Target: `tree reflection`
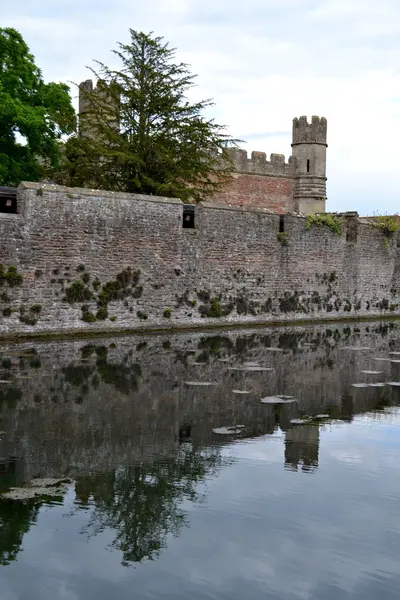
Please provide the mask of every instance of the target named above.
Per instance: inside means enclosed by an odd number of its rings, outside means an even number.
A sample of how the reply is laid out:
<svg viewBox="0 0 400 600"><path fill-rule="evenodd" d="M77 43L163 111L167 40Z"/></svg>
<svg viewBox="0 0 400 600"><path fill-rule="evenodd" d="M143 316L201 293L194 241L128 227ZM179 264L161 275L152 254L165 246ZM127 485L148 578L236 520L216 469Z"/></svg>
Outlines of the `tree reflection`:
<svg viewBox="0 0 400 600"><path fill-rule="evenodd" d="M35 522L40 507L40 503L33 501L26 502L4 499L0 499L0 565L4 566L9 564L16 559L21 546L24 534L28 531L33 522Z"/></svg>
<svg viewBox="0 0 400 600"><path fill-rule="evenodd" d="M76 495L79 502L87 506L90 502L94 504L94 510L87 530L90 535L95 535L109 528L114 529L117 534L112 546L123 553L123 565L144 560L157 558L167 545L167 539L170 534L177 536L183 527L188 525L187 515L181 505L182 501L188 499L193 502L200 502L205 497L196 490L197 484L218 471L229 459L222 459L219 448L211 448L203 451L193 450L189 443L181 446L176 457L165 461L138 465L122 468L111 473L78 478L76 484Z"/></svg>

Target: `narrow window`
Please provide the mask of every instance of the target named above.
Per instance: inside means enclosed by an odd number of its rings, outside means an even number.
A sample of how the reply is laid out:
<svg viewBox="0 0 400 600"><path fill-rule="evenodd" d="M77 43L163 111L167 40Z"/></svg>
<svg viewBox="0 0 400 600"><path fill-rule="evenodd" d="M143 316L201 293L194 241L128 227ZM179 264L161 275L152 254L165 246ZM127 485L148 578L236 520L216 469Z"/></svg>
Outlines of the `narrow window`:
<svg viewBox="0 0 400 600"><path fill-rule="evenodd" d="M193 205L184 205L183 208L183 220L182 224L183 228L195 228L195 206Z"/></svg>
<svg viewBox="0 0 400 600"><path fill-rule="evenodd" d="M307 159L307 173L311 172L310 171L310 161L311 160Z"/></svg>
<svg viewBox="0 0 400 600"><path fill-rule="evenodd" d="M6 213L17 214L17 189L10 187L0 187L0 213Z"/></svg>
<svg viewBox="0 0 400 600"><path fill-rule="evenodd" d="M279 220L279 233L284 233L284 216L282 215L280 215Z"/></svg>

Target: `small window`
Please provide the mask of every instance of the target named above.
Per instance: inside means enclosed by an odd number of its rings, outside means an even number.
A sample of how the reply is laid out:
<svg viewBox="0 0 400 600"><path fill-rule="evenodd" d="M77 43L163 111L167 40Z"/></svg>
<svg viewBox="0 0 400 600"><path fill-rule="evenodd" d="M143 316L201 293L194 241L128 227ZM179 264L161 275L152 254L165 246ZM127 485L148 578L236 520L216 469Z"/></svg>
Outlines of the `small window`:
<svg viewBox="0 0 400 600"><path fill-rule="evenodd" d="M311 172L310 171L310 159L307 159L307 173Z"/></svg>
<svg viewBox="0 0 400 600"><path fill-rule="evenodd" d="M282 215L280 215L279 220L279 233L284 233L284 216Z"/></svg>
<svg viewBox="0 0 400 600"><path fill-rule="evenodd" d="M193 205L184 205L183 208L183 220L182 224L183 228L195 228L195 206Z"/></svg>
<svg viewBox="0 0 400 600"><path fill-rule="evenodd" d="M17 214L17 188L7 187L0 187L0 213L6 213Z"/></svg>

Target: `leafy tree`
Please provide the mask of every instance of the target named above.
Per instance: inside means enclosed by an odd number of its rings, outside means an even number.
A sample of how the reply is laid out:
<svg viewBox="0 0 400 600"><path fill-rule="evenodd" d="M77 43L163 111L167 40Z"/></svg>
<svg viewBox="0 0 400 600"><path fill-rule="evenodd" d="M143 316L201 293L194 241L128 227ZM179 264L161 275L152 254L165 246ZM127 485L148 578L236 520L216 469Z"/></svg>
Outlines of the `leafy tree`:
<svg viewBox="0 0 400 600"><path fill-rule="evenodd" d="M214 104L209 100L190 103L186 95L194 85L195 76L191 75L186 64L174 62L175 52L159 37L130 30L130 44L118 44L118 50L113 51L121 63L120 70L114 70L96 61L99 70L90 69L98 80L97 88L93 91L81 86L80 90L83 107L80 117L80 134L70 139L65 147L65 162L59 178L64 183L77 186L87 185L112 190L165 196L197 201L214 192L231 176L227 148L239 142L225 134L225 128L204 116L204 111Z"/></svg>
<svg viewBox="0 0 400 600"><path fill-rule="evenodd" d="M44 83L41 72L35 63L34 58L20 33L13 28L0 28L0 185L17 185L23 180L37 181L45 177L49 170L57 167L60 155L60 139L63 134L71 134L75 129L75 113L71 103L68 86L60 83Z"/></svg>

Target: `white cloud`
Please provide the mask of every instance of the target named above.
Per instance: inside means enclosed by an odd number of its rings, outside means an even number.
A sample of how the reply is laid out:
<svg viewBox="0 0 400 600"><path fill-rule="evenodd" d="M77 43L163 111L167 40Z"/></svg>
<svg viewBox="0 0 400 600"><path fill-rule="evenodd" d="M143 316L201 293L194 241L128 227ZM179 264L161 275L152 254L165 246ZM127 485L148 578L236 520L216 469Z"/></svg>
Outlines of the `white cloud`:
<svg viewBox="0 0 400 600"><path fill-rule="evenodd" d="M227 125L231 134L246 140L248 149L290 154L291 121L294 116L317 114L328 118L328 210L357 210L362 214L400 211L398 195L400 176L397 167L397 142L400 132L400 69L397 62L400 45L400 6L397 0L283 0L250 0L246 3L236 0L203 0L159 0L152 3L134 3L130 0L70 2L38 0L34 5L26 0L16 0L2 8L2 24L13 26L20 30L36 57L46 79L78 82L90 76L85 68L94 58L107 62L113 61L110 51L120 41L127 41L129 26L162 36L178 49L177 58L189 63L193 72L198 74L196 97L213 97L216 103L212 113L216 120Z"/></svg>

